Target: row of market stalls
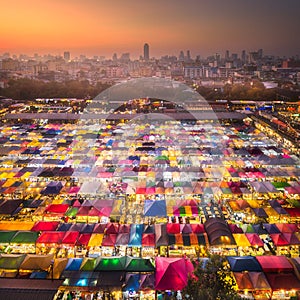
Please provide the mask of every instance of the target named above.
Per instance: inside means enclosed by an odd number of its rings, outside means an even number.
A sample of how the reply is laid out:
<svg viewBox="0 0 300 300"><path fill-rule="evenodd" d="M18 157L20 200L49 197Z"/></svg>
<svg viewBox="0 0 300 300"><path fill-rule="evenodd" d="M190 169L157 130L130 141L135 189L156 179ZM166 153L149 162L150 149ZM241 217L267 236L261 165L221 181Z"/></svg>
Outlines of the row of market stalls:
<svg viewBox="0 0 300 300"><path fill-rule="evenodd" d="M86 270L81 269L83 262L90 261L92 265L106 259L125 260L129 257L151 262L155 269L148 277L158 276L160 266L167 267L164 259L185 262L181 257L199 258L207 256L208 252L225 255L263 257L277 254L295 257L299 255L299 227L295 224L300 218L299 205L299 159L257 130L248 130L246 134L240 128L225 126L209 121L199 121L192 125L183 126L177 120L149 123L136 121L132 124L118 124L78 125L64 124L2 126L0 137L1 148L0 169L0 242L2 255L35 255L50 256L55 263L60 260L78 267L73 270L63 270L57 279L64 281L63 287L94 285L99 290L107 290L105 280L112 277L122 285L125 281L144 282L144 272L132 275L130 270L122 269L123 276L101 275L102 270L95 272L93 268ZM175 289L165 285L159 285L162 279L170 278L174 271L155 281L154 290ZM144 289L139 283L139 291Z"/></svg>
<svg viewBox="0 0 300 300"><path fill-rule="evenodd" d="M298 225L289 223L229 224L224 219L211 217L204 224L196 223L173 223L147 224L93 223L62 223L58 221L42 221L24 224L22 222L0 223L0 244L2 253L33 253L46 254L53 253L58 257L67 257L132 255L136 257L154 257L158 255L170 257L180 257L184 254L194 258L206 256L210 253L237 255L251 255L255 256L273 254L299 257L300 230ZM23 226L28 230L20 230Z"/></svg>
<svg viewBox="0 0 300 300"><path fill-rule="evenodd" d="M134 296L140 293L153 296L160 291L180 291L186 286L188 277L193 271L194 267L190 260L186 258L177 258L157 257L153 260L128 256L85 258L54 258L54 255L35 255L27 254L13 255L1 254L0 262L1 277L11 278L50 279L60 281L62 287L58 294L64 291L76 290L76 287L86 287L90 293L96 293L98 287L105 286L107 291L114 293L129 293ZM246 296L251 296L256 299L282 299L296 297L300 287L299 273L300 267L299 258L288 258L284 256L227 256L228 269L227 273L234 278L235 288ZM208 258L202 258L197 261L204 267L207 262Z"/></svg>

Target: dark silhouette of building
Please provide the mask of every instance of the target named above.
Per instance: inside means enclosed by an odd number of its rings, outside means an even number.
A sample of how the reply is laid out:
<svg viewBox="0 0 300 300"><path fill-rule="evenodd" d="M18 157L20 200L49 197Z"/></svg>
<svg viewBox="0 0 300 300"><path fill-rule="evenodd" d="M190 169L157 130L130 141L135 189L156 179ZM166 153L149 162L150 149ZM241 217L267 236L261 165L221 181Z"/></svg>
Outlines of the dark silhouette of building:
<svg viewBox="0 0 300 300"><path fill-rule="evenodd" d="M149 59L149 44L145 43L144 46L144 60L148 61Z"/></svg>

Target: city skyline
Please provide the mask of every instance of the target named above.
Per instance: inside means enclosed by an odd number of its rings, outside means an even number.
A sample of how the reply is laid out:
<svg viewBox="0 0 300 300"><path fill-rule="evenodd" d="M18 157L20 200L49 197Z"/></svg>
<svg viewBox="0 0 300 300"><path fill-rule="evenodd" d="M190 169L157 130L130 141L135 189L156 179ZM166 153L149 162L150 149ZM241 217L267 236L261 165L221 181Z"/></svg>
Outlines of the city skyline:
<svg viewBox="0 0 300 300"><path fill-rule="evenodd" d="M73 57L81 54L110 56L115 52L119 54L129 52L134 59L143 56L143 45L147 42L150 46L150 57L157 57L167 54L178 56L179 52L189 49L193 58L199 55L203 57L216 53L224 53L227 49L240 54L242 50L253 51L263 48L265 53L281 56L294 56L300 53L300 41L296 37L299 32L300 21L297 15L300 8L300 1L292 0L239 1L235 0L223 1L219 0L207 1L200 1L192 0L185 2L174 0L144 2L132 0L126 2L118 0L113 3L91 0L74 0L71 5L66 1L44 1L30 0L25 2L20 0L13 0L2 5L0 33L2 40L0 51L15 54L25 53L30 55L35 53L63 55L64 51L70 51Z"/></svg>

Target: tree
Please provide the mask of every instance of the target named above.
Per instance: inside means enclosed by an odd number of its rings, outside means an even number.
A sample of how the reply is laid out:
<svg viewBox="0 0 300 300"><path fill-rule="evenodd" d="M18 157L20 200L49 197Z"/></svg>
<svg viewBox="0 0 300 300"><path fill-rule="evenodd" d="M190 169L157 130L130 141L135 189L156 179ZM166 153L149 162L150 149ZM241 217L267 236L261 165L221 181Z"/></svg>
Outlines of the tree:
<svg viewBox="0 0 300 300"><path fill-rule="evenodd" d="M188 281L187 286L183 289L182 294L186 300L236 300L241 298L238 294L234 288L234 279L230 276L230 272L227 266L225 258L221 256L217 255L212 255L206 260L201 260L193 262L195 268L193 274L189 277Z"/></svg>

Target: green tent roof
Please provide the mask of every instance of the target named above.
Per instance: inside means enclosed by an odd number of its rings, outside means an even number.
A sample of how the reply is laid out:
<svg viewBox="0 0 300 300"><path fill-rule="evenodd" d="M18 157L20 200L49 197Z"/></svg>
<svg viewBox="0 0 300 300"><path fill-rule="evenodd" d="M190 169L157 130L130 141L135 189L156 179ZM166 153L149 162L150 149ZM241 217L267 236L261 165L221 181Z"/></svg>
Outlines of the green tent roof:
<svg viewBox="0 0 300 300"><path fill-rule="evenodd" d="M18 231L0 231L0 244L6 244L10 243L11 240L16 233Z"/></svg>
<svg viewBox="0 0 300 300"><path fill-rule="evenodd" d="M38 237L38 232L26 231L18 231L11 240L10 244L15 243L19 244L24 243L31 244L35 244L36 241Z"/></svg>
<svg viewBox="0 0 300 300"><path fill-rule="evenodd" d="M125 271L126 265L126 257L124 256L122 257L105 257L101 258L94 271Z"/></svg>
<svg viewBox="0 0 300 300"><path fill-rule="evenodd" d="M26 254L15 255L9 254L2 254L0 257L0 269L18 269L25 258Z"/></svg>
<svg viewBox="0 0 300 300"><path fill-rule="evenodd" d="M275 188L280 189L284 189L285 187L289 187L290 185L289 183L285 182L272 182L272 184Z"/></svg>
<svg viewBox="0 0 300 300"><path fill-rule="evenodd" d="M66 216L71 217L75 217L78 211L78 208L76 207L71 207L65 214Z"/></svg>

